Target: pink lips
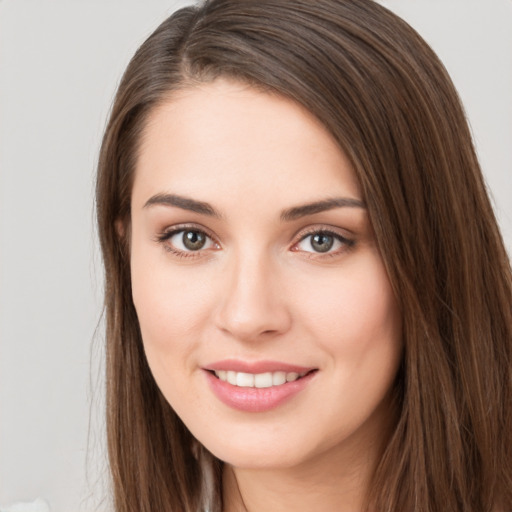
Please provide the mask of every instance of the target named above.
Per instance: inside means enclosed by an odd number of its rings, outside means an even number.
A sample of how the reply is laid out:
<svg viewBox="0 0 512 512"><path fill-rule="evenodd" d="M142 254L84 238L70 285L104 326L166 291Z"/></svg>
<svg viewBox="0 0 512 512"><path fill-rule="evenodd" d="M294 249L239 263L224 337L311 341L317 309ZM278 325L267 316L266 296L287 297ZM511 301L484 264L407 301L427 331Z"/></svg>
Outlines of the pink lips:
<svg viewBox="0 0 512 512"><path fill-rule="evenodd" d="M247 362L236 360L227 359L213 363L205 367L206 370L212 370L217 371L222 370L251 373L256 374L261 373L282 371L289 372L304 373L314 369L302 366L292 365L285 363L273 361L267 361Z"/></svg>
<svg viewBox="0 0 512 512"><path fill-rule="evenodd" d="M317 372L312 368L271 361L246 362L235 360L223 360L204 367L206 377L210 388L220 401L232 408L246 412L264 412L275 408L287 401L307 387ZM235 386L217 378L213 372L223 370L256 374L282 371L287 373L293 372L306 375L294 381L279 385L266 388L244 387Z"/></svg>

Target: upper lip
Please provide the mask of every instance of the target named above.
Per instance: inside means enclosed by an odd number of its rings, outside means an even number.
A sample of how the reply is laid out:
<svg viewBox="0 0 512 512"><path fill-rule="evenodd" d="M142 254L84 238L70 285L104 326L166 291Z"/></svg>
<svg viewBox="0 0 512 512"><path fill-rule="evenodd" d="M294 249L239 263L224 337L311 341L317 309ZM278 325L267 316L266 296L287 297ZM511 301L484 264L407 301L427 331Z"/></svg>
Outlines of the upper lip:
<svg viewBox="0 0 512 512"><path fill-rule="evenodd" d="M297 365L276 361L267 360L259 361L245 361L233 359L227 359L225 360L217 361L211 364L204 366L204 370L217 371L223 370L256 374L281 371L288 372L305 373L315 369L316 368Z"/></svg>

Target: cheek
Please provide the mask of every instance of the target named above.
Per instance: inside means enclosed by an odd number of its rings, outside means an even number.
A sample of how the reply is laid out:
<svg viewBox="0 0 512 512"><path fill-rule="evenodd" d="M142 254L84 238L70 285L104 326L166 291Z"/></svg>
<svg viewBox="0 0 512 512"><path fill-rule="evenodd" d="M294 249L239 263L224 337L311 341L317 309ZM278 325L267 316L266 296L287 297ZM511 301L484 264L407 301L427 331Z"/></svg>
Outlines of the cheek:
<svg viewBox="0 0 512 512"><path fill-rule="evenodd" d="M380 257L369 255L325 282L317 283L316 292L301 296L303 306L301 314L308 337L315 340L316 345L326 357L324 368L326 377L323 393L328 406L318 411L313 429L318 425L327 425L328 432L324 437L327 444L350 435L365 425L370 439L376 432L371 433L372 425L384 422L389 410L388 399L402 358L402 326L401 315ZM370 418L381 418L372 422Z"/></svg>
<svg viewBox="0 0 512 512"><path fill-rule="evenodd" d="M302 305L300 314L309 333L316 341L331 357L333 363L354 374L363 369L370 371L377 366L380 373L389 361L387 371L391 372L396 365L401 353L401 316L380 256L369 251L365 256L358 259L355 263L332 275L324 281L316 283L315 287L309 286L310 293L301 295L297 303Z"/></svg>
<svg viewBox="0 0 512 512"><path fill-rule="evenodd" d="M192 268L173 268L169 263L169 258L165 251L134 243L131 258L132 295L140 326L145 350L151 367L155 370L153 363L167 366L176 360L177 354L181 357L194 350L200 339L199 332L204 322L211 299L209 289L202 284L206 282L197 271L193 272Z"/></svg>

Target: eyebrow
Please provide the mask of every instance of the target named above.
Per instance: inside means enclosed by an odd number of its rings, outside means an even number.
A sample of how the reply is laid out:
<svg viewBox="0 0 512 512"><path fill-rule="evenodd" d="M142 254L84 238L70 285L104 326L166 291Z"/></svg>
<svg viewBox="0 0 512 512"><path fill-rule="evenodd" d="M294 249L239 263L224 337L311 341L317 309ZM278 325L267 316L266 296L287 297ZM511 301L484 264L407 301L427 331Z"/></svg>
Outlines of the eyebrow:
<svg viewBox="0 0 512 512"><path fill-rule="evenodd" d="M214 217L221 218L220 213L208 203L173 194L156 194L149 199L144 205L145 208L155 205L173 206L200 214Z"/></svg>
<svg viewBox="0 0 512 512"><path fill-rule="evenodd" d="M280 217L282 221L291 221L302 217L319 213L333 209L343 207L360 208L365 209L366 205L360 200L353 198L340 197L338 198L331 198L324 200L313 202L303 205L290 208L283 211Z"/></svg>
<svg viewBox="0 0 512 512"><path fill-rule="evenodd" d="M365 209L366 205L360 200L353 198L340 197L338 198L331 198L289 208L282 211L280 217L281 221L292 221L308 215L312 215L333 209L342 207L361 208ZM154 205L172 206L200 214L218 218L223 216L212 206L209 203L174 194L161 193L153 196L144 204L144 209Z"/></svg>

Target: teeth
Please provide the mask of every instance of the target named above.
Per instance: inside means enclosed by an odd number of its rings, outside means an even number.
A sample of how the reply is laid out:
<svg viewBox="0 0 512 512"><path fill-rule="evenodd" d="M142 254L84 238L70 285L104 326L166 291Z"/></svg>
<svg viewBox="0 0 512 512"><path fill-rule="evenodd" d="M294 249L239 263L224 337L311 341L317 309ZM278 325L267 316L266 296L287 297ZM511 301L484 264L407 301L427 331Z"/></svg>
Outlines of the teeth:
<svg viewBox="0 0 512 512"><path fill-rule="evenodd" d="M255 376L252 374L240 372L237 372L236 377L236 385L239 387L254 387Z"/></svg>
<svg viewBox="0 0 512 512"><path fill-rule="evenodd" d="M297 380L298 376L298 374L294 372L291 372L286 374L286 378L287 382L291 382L292 381Z"/></svg>
<svg viewBox="0 0 512 512"><path fill-rule="evenodd" d="M247 387L266 388L274 386L279 386L288 382L292 382L305 375L307 372L301 374L294 372L286 372L282 371L261 373L262 374L254 374L242 372L220 370L214 372L219 379L235 386L242 387Z"/></svg>
<svg viewBox="0 0 512 512"><path fill-rule="evenodd" d="M284 384L287 380L287 376L286 372L281 371L279 372L274 372L272 375L272 385L276 386Z"/></svg>
<svg viewBox="0 0 512 512"><path fill-rule="evenodd" d="M272 386L273 384L273 378L272 373L268 372L266 373L258 374L254 375L254 387L261 388L267 388Z"/></svg>

